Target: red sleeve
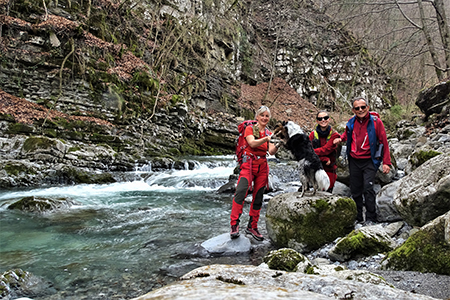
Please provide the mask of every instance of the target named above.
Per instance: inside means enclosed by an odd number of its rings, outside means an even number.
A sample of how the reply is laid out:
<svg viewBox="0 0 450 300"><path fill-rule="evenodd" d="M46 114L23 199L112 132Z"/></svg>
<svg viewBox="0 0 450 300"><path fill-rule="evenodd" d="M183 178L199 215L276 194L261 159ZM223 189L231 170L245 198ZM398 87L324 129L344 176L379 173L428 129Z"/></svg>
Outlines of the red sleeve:
<svg viewBox="0 0 450 300"><path fill-rule="evenodd" d="M334 139L339 138L339 134L335 132L334 132L328 141L325 145L319 148L314 149L315 153L320 156L325 156L330 154L337 149L337 145L333 143Z"/></svg>
<svg viewBox="0 0 450 300"><path fill-rule="evenodd" d="M253 128L252 126L248 126L245 128L244 137L245 138L250 135L253 135Z"/></svg>
<svg viewBox="0 0 450 300"><path fill-rule="evenodd" d="M383 164L391 166L392 165L390 155L389 145L387 139L386 131L385 130L384 125L380 118L377 118L376 131L377 136L379 141L384 145L383 154Z"/></svg>
<svg viewBox="0 0 450 300"><path fill-rule="evenodd" d="M343 142L347 141L347 137L348 127L346 127L345 132L344 130L343 134L340 135L340 137Z"/></svg>
<svg viewBox="0 0 450 300"><path fill-rule="evenodd" d="M309 136L310 141L313 141L314 139L314 131L312 131Z"/></svg>

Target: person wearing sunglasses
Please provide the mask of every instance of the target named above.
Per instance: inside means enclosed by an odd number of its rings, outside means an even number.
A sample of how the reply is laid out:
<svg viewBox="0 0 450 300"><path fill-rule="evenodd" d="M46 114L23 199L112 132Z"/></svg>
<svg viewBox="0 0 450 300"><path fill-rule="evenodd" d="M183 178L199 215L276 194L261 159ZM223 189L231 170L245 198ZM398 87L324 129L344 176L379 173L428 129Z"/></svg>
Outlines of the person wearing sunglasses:
<svg viewBox="0 0 450 300"><path fill-rule="evenodd" d="M230 219L231 228L230 235L231 239L238 238L240 234L239 229L240 217L243 211L243 207L244 201L253 183L253 196L249 214L249 221L245 232L249 234L259 241L264 239L257 226L263 201L263 195L268 182L269 169L266 154L274 155L279 148L270 142L272 134L266 127L269 122L271 116L270 109L266 106L261 106L255 113L256 124L246 127L244 134L245 140L249 147L246 147L240 167L240 171L235 193L233 198Z"/></svg>
<svg viewBox="0 0 450 300"><path fill-rule="evenodd" d="M352 101L352 110L355 115L347 122L345 131L339 138L334 140L335 145L342 141L346 141L350 175L350 190L357 207L357 222L360 223L364 222L363 210L364 206L366 210L365 217L367 223L377 223L376 206L376 194L374 190L374 184L377 171L381 164L383 173L390 173L391 164L390 153L385 128L378 114L374 112L369 112L369 106L367 102L364 98L357 98Z"/></svg>
<svg viewBox="0 0 450 300"><path fill-rule="evenodd" d="M319 157L322 163L322 165L330 180L330 185L327 191L331 193L337 178L336 170L337 168L336 162L337 152L337 144L332 143L334 140L340 137L340 134L335 131L330 125L330 118L328 112L324 110L320 110L316 116L317 124L314 130L310 133L309 138L311 141L315 152Z"/></svg>

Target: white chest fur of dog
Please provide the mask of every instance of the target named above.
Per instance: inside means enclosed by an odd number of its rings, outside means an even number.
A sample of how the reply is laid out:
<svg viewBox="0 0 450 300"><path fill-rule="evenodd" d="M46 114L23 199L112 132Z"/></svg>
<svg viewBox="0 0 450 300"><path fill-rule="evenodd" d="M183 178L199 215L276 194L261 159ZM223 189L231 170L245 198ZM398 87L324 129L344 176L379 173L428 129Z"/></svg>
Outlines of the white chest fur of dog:
<svg viewBox="0 0 450 300"><path fill-rule="evenodd" d="M274 131L274 136L278 137L284 142L284 146L289 149L299 163L299 174L301 185L301 197L310 186L313 188L313 196L317 190L323 191L328 189L330 184L329 177L323 169L322 164L317 154L315 153L308 136L304 132L299 125L289 120L288 122L278 123Z"/></svg>

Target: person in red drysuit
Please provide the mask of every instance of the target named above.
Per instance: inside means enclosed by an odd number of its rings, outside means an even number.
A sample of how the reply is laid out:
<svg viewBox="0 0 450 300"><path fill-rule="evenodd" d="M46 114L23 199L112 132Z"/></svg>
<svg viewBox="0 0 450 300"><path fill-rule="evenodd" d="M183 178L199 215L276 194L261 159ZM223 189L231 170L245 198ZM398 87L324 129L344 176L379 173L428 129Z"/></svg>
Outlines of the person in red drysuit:
<svg viewBox="0 0 450 300"><path fill-rule="evenodd" d="M271 115L269 108L266 106L262 106L255 112L256 125L246 127L244 135L245 139L248 144L243 155L243 160L240 166L240 171L235 194L233 198L230 219L231 231L229 236L233 239L239 237L239 227L240 217L242 213L244 201L253 182L253 197L249 213L249 221L245 231L259 241L264 239L257 226L263 201L263 195L268 182L269 168L266 157L267 153L274 155L279 148L270 142L272 134L266 127L269 122Z"/></svg>

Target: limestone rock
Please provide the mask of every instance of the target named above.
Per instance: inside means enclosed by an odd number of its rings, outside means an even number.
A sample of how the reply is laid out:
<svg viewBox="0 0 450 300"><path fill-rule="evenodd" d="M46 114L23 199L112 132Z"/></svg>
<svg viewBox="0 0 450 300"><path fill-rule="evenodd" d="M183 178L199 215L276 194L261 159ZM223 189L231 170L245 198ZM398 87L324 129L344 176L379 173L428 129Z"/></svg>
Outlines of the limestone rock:
<svg viewBox="0 0 450 300"><path fill-rule="evenodd" d="M229 233L224 233L224 234L214 237L202 243L201 246L206 249L209 253L214 254L219 254L224 256L231 255L246 253L250 252L252 246L250 240L246 237L242 235L235 239L231 239Z"/></svg>
<svg viewBox="0 0 450 300"><path fill-rule="evenodd" d="M402 218L396 208L394 204L394 196L400 184L400 181L394 181L394 182L383 187L378 193L376 197L377 219L381 222L392 222L402 220Z"/></svg>
<svg viewBox="0 0 450 300"><path fill-rule="evenodd" d="M421 226L450 210L450 197L448 196L450 192L450 154L441 154L429 160L420 166L408 176L400 179L400 183L394 198L394 205L404 221L411 225Z"/></svg>
<svg viewBox="0 0 450 300"><path fill-rule="evenodd" d="M211 300L234 299L309 299L313 300L322 299L364 299L382 300L386 299L409 300L416 300L435 299L428 296L412 293L386 286L385 284L373 284L341 279L331 276L310 275L297 272L288 272L252 266L236 265L211 265L198 268L181 277L182 280L134 299L135 300L167 299L176 300L198 299Z"/></svg>

